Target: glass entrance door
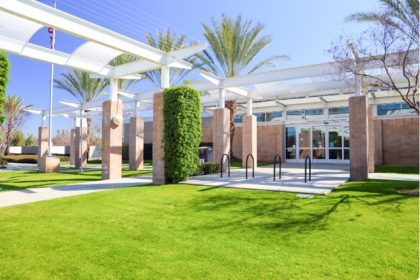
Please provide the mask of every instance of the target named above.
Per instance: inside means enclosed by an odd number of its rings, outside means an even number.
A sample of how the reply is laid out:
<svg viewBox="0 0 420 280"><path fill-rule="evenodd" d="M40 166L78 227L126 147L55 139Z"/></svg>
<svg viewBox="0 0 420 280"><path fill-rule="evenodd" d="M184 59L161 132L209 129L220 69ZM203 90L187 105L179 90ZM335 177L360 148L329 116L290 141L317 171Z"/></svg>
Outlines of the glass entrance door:
<svg viewBox="0 0 420 280"><path fill-rule="evenodd" d="M286 126L286 160L304 160L306 156L310 156L312 160L316 161L341 162L349 160L349 129L347 124L336 124L326 125L317 124L315 125L308 125Z"/></svg>

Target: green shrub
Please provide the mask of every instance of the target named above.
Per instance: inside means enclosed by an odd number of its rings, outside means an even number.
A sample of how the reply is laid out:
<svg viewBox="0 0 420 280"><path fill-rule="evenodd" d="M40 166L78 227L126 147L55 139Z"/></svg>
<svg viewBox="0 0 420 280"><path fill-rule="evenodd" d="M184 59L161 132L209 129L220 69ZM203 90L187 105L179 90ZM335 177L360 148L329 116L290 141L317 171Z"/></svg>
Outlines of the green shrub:
<svg viewBox="0 0 420 280"><path fill-rule="evenodd" d="M197 170L195 174L193 175L202 175L218 173L220 170L220 165L219 163L215 163L210 162L206 163L200 164L197 166Z"/></svg>
<svg viewBox="0 0 420 280"><path fill-rule="evenodd" d="M0 123L3 123L5 118L4 113L4 105L6 101L6 90L8 82L8 78L10 66L10 64L8 60L6 55L0 49Z"/></svg>
<svg viewBox="0 0 420 280"><path fill-rule="evenodd" d="M164 148L165 172L166 182L170 183L183 181L196 172L198 157L198 150L201 138L201 110L200 93L191 87L183 86L165 89L163 97L164 137L163 136Z"/></svg>

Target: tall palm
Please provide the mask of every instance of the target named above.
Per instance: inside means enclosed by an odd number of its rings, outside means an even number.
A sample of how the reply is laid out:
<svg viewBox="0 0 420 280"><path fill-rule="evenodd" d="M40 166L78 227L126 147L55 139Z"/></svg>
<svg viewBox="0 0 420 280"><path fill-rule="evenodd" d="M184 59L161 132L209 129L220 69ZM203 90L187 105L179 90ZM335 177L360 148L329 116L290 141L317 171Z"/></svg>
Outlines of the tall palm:
<svg viewBox="0 0 420 280"><path fill-rule="evenodd" d="M163 31L159 30L156 35L149 33L145 33L146 39L149 45L153 47L168 53L169 52L188 46L186 36L177 34L172 32L168 29L169 30ZM184 69L174 68L170 68L170 83L175 84L179 83L188 73L188 71ZM150 80L156 87L161 88L161 70L155 70L145 73L146 78ZM194 64L196 57L191 57L188 61Z"/></svg>
<svg viewBox="0 0 420 280"><path fill-rule="evenodd" d="M54 79L54 84L55 88L61 89L69 93L74 97L80 102L83 103L90 102L95 100L99 97L101 93L108 85L109 81L104 79L98 78L91 78L89 73L83 71L77 70L72 70L65 73L62 73L60 79ZM87 117L87 134L90 135L90 131L92 119ZM88 140L89 143L89 137Z"/></svg>
<svg viewBox="0 0 420 280"><path fill-rule="evenodd" d="M403 34L415 44L413 45L419 45L419 4L418 0L380 0L385 9L383 11L375 12L361 12L352 14L346 18L347 21L366 22L371 22L389 26L397 30Z"/></svg>
<svg viewBox="0 0 420 280"><path fill-rule="evenodd" d="M262 35L265 26L260 23L255 24L250 20L245 20L239 15L234 19L222 15L219 21L213 18L210 25L203 23L204 35L209 44L210 51L205 50L200 54L196 55L198 67L206 71L222 77L232 77L244 74L249 74L268 66L274 66L278 61L288 58L284 55L274 56L262 60L254 64L256 56L268 45L272 42L271 37ZM230 111L230 128L231 148L235 130L234 117L236 110L236 101L228 100L225 105Z"/></svg>
<svg viewBox="0 0 420 280"><path fill-rule="evenodd" d="M1 124L0 129L0 155L1 157L11 144L15 134L24 123L28 115L28 113L24 110L31 107L31 105L24 105L24 101L21 97L13 95L7 95L6 100L4 104L4 111L5 121Z"/></svg>

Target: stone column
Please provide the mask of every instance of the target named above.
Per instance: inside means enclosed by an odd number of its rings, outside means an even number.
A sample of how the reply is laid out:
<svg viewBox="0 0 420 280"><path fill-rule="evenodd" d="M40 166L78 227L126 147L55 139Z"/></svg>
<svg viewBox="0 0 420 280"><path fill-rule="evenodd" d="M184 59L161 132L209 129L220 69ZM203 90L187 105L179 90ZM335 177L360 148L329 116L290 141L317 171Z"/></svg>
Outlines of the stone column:
<svg viewBox="0 0 420 280"><path fill-rule="evenodd" d="M46 127L39 127L38 132L38 160L37 160L39 169L41 166L41 158L47 156L48 150L48 128Z"/></svg>
<svg viewBox="0 0 420 280"><path fill-rule="evenodd" d="M163 108L163 93L156 93L153 98L153 128L152 132L153 154L153 184L165 184L165 165L163 157L164 157L164 152L163 135L164 131Z"/></svg>
<svg viewBox="0 0 420 280"><path fill-rule="evenodd" d="M277 124L276 134L278 138L277 139L276 153L280 155L282 163L285 163L285 125L283 124L279 124L278 126ZM274 158L275 154L274 156L273 154L273 160Z"/></svg>
<svg viewBox="0 0 420 280"><path fill-rule="evenodd" d="M75 165L75 161L76 153L75 155L76 149L76 129L74 128L70 130L70 165Z"/></svg>
<svg viewBox="0 0 420 280"><path fill-rule="evenodd" d="M75 130L74 152L75 157L75 166L76 168L87 167L88 151L88 146L87 139L88 137L87 132L87 128L83 128L77 127Z"/></svg>
<svg viewBox="0 0 420 280"><path fill-rule="evenodd" d="M247 115L243 117L242 136L242 167L246 167L246 157L251 153L254 158L255 167L257 167L257 125L256 116L252 115ZM252 161L251 156L248 160L248 166L252 168Z"/></svg>
<svg viewBox="0 0 420 280"><path fill-rule="evenodd" d="M129 127L129 170L139 170L143 169L144 161L144 119L139 117L131 117Z"/></svg>
<svg viewBox="0 0 420 280"><path fill-rule="evenodd" d="M102 179L121 179L122 155L122 139L123 119L122 121L123 103L120 101L108 100L103 103L102 137Z"/></svg>
<svg viewBox="0 0 420 280"><path fill-rule="evenodd" d="M223 154L229 154L230 152L230 111L225 108L214 109L213 112L213 162L220 163L221 158ZM223 163L223 170L227 172L227 159L225 159Z"/></svg>
<svg viewBox="0 0 420 280"><path fill-rule="evenodd" d="M370 106L368 109L368 171L369 173L373 173L375 169L375 135L373 115L373 110Z"/></svg>
<svg viewBox="0 0 420 280"><path fill-rule="evenodd" d="M351 180L368 180L368 137L369 133L368 128L368 101L367 97L363 95L364 96L354 96L349 99L350 115L349 114L350 136L350 176Z"/></svg>

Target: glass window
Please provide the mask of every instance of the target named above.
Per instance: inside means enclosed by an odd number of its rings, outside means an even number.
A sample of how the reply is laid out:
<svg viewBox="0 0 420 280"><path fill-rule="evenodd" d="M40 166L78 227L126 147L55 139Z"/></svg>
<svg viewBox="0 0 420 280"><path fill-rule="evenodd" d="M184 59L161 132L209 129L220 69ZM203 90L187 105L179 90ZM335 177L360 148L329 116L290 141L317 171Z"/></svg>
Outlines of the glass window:
<svg viewBox="0 0 420 280"><path fill-rule="evenodd" d="M286 159L296 159L296 149L286 149Z"/></svg>
<svg viewBox="0 0 420 280"><path fill-rule="evenodd" d="M347 114L349 114L349 107L331 107L333 108L329 108L329 115Z"/></svg>
<svg viewBox="0 0 420 280"><path fill-rule="evenodd" d="M313 151L313 155L312 153L313 159L325 159L325 149L323 148L315 148L314 146Z"/></svg>
<svg viewBox="0 0 420 280"><path fill-rule="evenodd" d="M287 111L286 113L287 119L301 119L305 118L304 111L302 110L297 110L293 111Z"/></svg>
<svg viewBox="0 0 420 280"><path fill-rule="evenodd" d="M323 109L306 109L305 111L305 115L308 116L324 115L323 114Z"/></svg>
<svg viewBox="0 0 420 280"><path fill-rule="evenodd" d="M286 147L289 148L295 148L296 146L296 131L295 127L287 127L286 130Z"/></svg>
<svg viewBox="0 0 420 280"><path fill-rule="evenodd" d="M258 122L265 122L265 113L254 113L255 117L256 115L257 121Z"/></svg>
<svg viewBox="0 0 420 280"><path fill-rule="evenodd" d="M282 119L282 112L270 112L266 113L266 119L267 123L269 121L281 121Z"/></svg>
<svg viewBox="0 0 420 280"><path fill-rule="evenodd" d="M311 149L300 149L299 152L299 159L304 159L308 156L310 156L310 153Z"/></svg>
<svg viewBox="0 0 420 280"><path fill-rule="evenodd" d="M344 149L344 158L345 160L349 160L350 158L350 156L349 149Z"/></svg>
<svg viewBox="0 0 420 280"><path fill-rule="evenodd" d="M341 148L342 146L342 138L340 134L340 127L330 127L328 128L329 132L329 144L328 146L332 148Z"/></svg>
<svg viewBox="0 0 420 280"><path fill-rule="evenodd" d="M234 123L242 123L243 122L242 117L243 119L243 115L239 114L241 115L235 114L234 121Z"/></svg>
<svg viewBox="0 0 420 280"><path fill-rule="evenodd" d="M325 128L323 127L313 127L312 132L312 144L313 148L325 148Z"/></svg>
<svg viewBox="0 0 420 280"><path fill-rule="evenodd" d="M343 137L344 147L350 147L349 142L350 144L350 140L349 127L343 127Z"/></svg>
<svg viewBox="0 0 420 280"><path fill-rule="evenodd" d="M408 115L413 114L416 112L414 110L409 107L407 103L403 102L404 103L399 103L381 104L377 105L377 115L383 115L381 116L388 115Z"/></svg>
<svg viewBox="0 0 420 280"><path fill-rule="evenodd" d="M299 144L301 148L310 148L310 137L311 129L309 128L302 128L300 129L299 138Z"/></svg>
<svg viewBox="0 0 420 280"><path fill-rule="evenodd" d="M338 160L342 159L342 150L340 149L329 149L329 159L334 160Z"/></svg>

